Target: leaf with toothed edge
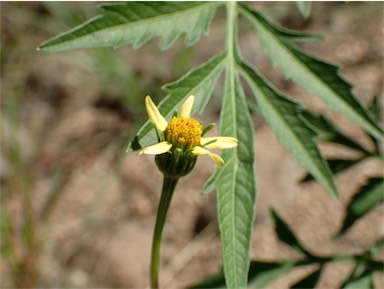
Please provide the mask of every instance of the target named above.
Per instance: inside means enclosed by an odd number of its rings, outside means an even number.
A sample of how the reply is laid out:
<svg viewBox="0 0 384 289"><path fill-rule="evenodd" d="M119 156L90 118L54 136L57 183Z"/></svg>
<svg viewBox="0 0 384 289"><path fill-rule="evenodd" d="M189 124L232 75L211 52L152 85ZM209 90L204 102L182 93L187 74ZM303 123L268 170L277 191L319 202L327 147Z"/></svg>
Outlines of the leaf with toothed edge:
<svg viewBox="0 0 384 289"><path fill-rule="evenodd" d="M306 122L307 126L311 128L316 134L316 138L320 140L342 145L348 148L357 150L365 154L370 155L370 152L363 147L358 143L353 140L341 132L326 118L322 114L318 115L308 110L302 111L303 120Z"/></svg>
<svg viewBox="0 0 384 289"><path fill-rule="evenodd" d="M319 34L312 33L295 30L285 28L276 26L266 18L264 18L260 20L263 21L264 25L268 26L272 33L284 39L295 42L296 43L300 43L317 42L322 41L326 38L323 35Z"/></svg>
<svg viewBox="0 0 384 289"><path fill-rule="evenodd" d="M219 54L208 61L190 71L183 77L176 81L164 86L164 89L170 93L159 103L158 108L160 112L166 119L170 119L172 116L174 111L180 107L187 98L191 95L195 95L195 104L193 108L192 113L196 112L200 113L204 108L210 98L213 89L224 67L225 54ZM157 137L152 125L148 120L141 128L129 145L127 151L137 150L157 142Z"/></svg>
<svg viewBox="0 0 384 289"><path fill-rule="evenodd" d="M255 28L261 41L264 50L274 65L278 66L286 76L290 78L309 92L317 95L332 109L345 115L365 129L369 133L376 138L380 140L384 140L384 132L378 121L369 110L363 107L359 100L352 94L352 86L340 76L338 67L308 54L299 48L290 40L276 32L276 27L270 22L259 12L255 11L244 5L239 4L239 11L247 18L248 18Z"/></svg>
<svg viewBox="0 0 384 289"><path fill-rule="evenodd" d="M225 164L218 174L215 183L217 193L218 215L222 244L224 264L224 270L226 282L228 288L247 288L247 278L249 267L249 257L250 245L254 216L254 208L256 197L256 189L254 173L254 162L253 129L252 122L247 107L243 91L235 69L232 65L227 65L224 96L222 107L220 122L220 135L227 136L232 136L238 139L238 146L230 150L224 150L222 156L225 161Z"/></svg>
<svg viewBox="0 0 384 289"><path fill-rule="evenodd" d="M328 159L327 161L329 166L331 170L334 175L345 171L364 160L364 158L358 158L356 159ZM307 174L299 181L302 183L306 183L314 180L314 178L311 174Z"/></svg>
<svg viewBox="0 0 384 289"><path fill-rule="evenodd" d="M315 133L307 127L305 123L300 116L302 106L278 91L251 67L244 63L239 63L239 69L253 91L261 112L264 118L270 125L279 140L299 163L309 171L328 192L335 196L338 196L338 191L333 179L331 171L327 163L322 156L314 140Z"/></svg>
<svg viewBox="0 0 384 289"><path fill-rule="evenodd" d="M38 49L46 51L64 51L74 49L101 47L112 47L116 48L124 44L132 44L133 48L138 48L154 37L161 37L160 48L164 50L170 46L181 34L185 34L185 44L189 46L197 42L201 35L206 34L217 7L222 4L219 2L117 2L113 3L105 3L98 6L102 14L91 19L71 30L58 35L44 42Z"/></svg>

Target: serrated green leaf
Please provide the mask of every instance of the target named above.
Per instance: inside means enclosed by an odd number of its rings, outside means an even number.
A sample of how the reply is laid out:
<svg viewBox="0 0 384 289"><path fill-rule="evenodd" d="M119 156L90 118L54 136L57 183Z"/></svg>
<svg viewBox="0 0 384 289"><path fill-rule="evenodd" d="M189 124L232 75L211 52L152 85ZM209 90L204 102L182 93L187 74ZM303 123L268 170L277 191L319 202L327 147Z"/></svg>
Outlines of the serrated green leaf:
<svg viewBox="0 0 384 289"><path fill-rule="evenodd" d="M270 212L273 219L275 230L276 233L279 239L280 240L289 246L293 249L300 253L305 253L303 254L309 255L308 251L306 249L296 237L289 227L276 211L273 209L271 209Z"/></svg>
<svg viewBox="0 0 384 289"><path fill-rule="evenodd" d="M242 4L240 10L251 22L257 31L262 43L265 52L272 62L280 68L287 77L291 78L299 85L308 91L317 95L332 109L338 112L342 113L361 126L369 133L378 139L384 140L384 133L378 121L360 102L352 93L352 87L339 74L339 69L334 65L326 62L308 54L296 46L293 42L277 33L276 28L271 22L267 22L264 16L260 13L251 9Z"/></svg>
<svg viewBox="0 0 384 289"><path fill-rule="evenodd" d="M165 86L165 89L170 92L159 104L159 110L166 119L170 119L174 111L180 107L186 99L188 97L193 94L195 97L195 104L191 113L201 112L208 101L218 78L223 70L224 64L225 54L221 54L212 58L208 61L190 71L184 76L175 82ZM157 142L157 137L152 125L148 120L141 128L128 147L127 151L137 150Z"/></svg>
<svg viewBox="0 0 384 289"><path fill-rule="evenodd" d="M235 88L227 86L223 104L224 110L222 113L220 135L237 137L239 143L238 147L224 152L223 157L226 162L216 181L216 185L218 204L218 215L223 248L224 268L225 275L228 288L245 288L247 283L247 277L249 266L249 259L250 241L252 233L252 228L254 216L254 209L256 194L254 170L253 133L252 124L246 106L245 100L241 94L240 87Z"/></svg>
<svg viewBox="0 0 384 289"><path fill-rule="evenodd" d="M295 1L297 7L299 11L304 18L308 18L311 12L311 1Z"/></svg>
<svg viewBox="0 0 384 289"><path fill-rule="evenodd" d="M160 49L165 49L171 45L181 34L185 33L185 44L189 46L196 42L202 35L207 33L210 24L216 9L222 3L216 2L116 2L114 3L106 3L99 6L102 14L93 18L69 31L63 33L44 42L40 47L41 50L48 51L63 51L72 49L102 47L118 47L124 44L132 44L135 49L139 47L154 37L161 37Z"/></svg>
<svg viewBox="0 0 384 289"><path fill-rule="evenodd" d="M295 30L285 28L276 26L266 18L263 18L259 20L262 21L264 25L268 27L273 33L284 39L295 42L300 43L317 42L322 41L326 38L323 35L319 34L312 33ZM241 7L245 8L245 5L243 5L239 4L239 11L242 12L242 11ZM247 7L247 9L251 9L249 8Z"/></svg>
<svg viewBox="0 0 384 289"><path fill-rule="evenodd" d="M253 91L259 106L262 114L265 119L271 126L280 141L300 164L304 167L323 185L326 190L335 196L338 196L338 190L334 183L332 174L328 165L322 156L313 138L315 135L305 124L300 116L300 112L302 108L300 105L278 91L270 84L257 72L252 68L244 63L239 63L239 68L245 78Z"/></svg>
<svg viewBox="0 0 384 289"><path fill-rule="evenodd" d="M304 288L306 289L315 288L316 285L321 275L322 270L322 266L320 266L320 268L311 273L305 277L301 280L291 285L290 288L298 288L296 289Z"/></svg>
<svg viewBox="0 0 384 289"><path fill-rule="evenodd" d="M359 158L357 159L331 159L327 160L327 161L332 172L335 175L346 170L350 168L356 164L364 160L364 158ZM314 178L311 174L307 174L300 182L304 183L312 181Z"/></svg>
<svg viewBox="0 0 384 289"><path fill-rule="evenodd" d="M359 144L345 135L341 132L327 119L321 114L317 115L305 109L302 114L306 123L316 134L318 139L321 140L338 144L348 147L348 148L357 150L362 152L367 155L372 154Z"/></svg>
<svg viewBox="0 0 384 289"><path fill-rule="evenodd" d="M260 21L263 21L264 25L268 26L275 34L284 39L286 39L291 41L300 43L305 42L315 42L322 41L325 39L323 35L312 33L299 31L285 28L276 26L266 18L264 18ZM242 6L243 7L246 5Z"/></svg>
<svg viewBox="0 0 384 289"><path fill-rule="evenodd" d="M235 42L234 42L236 31L234 3L229 2L227 11L228 15L228 29L231 31L229 37L233 37L227 44L227 61L224 93L220 121L220 135L238 138L238 144L236 148L224 151L222 155L225 163L217 177L216 182L219 227L221 235L225 277L227 287L233 289L246 288L249 266L249 255L253 224L256 195L254 164L254 150L253 139L254 131L243 91L235 69Z"/></svg>
<svg viewBox="0 0 384 289"><path fill-rule="evenodd" d="M197 94L201 97L195 95L196 99L193 108L192 113L202 113L204 109L210 98L213 89L224 67L225 54L223 53L216 56L207 62L194 69L190 70L185 76L178 80L167 84L163 86L163 89L171 95L171 97L175 97L180 94L183 95ZM195 92L191 93L191 83L196 84Z"/></svg>
<svg viewBox="0 0 384 289"><path fill-rule="evenodd" d="M349 204L347 208L347 214L343 223L343 225L338 234L339 235L344 234L348 229L352 227L355 222L360 219L371 210L376 206L384 202L384 178L370 178L367 185L363 186L360 190L352 199Z"/></svg>

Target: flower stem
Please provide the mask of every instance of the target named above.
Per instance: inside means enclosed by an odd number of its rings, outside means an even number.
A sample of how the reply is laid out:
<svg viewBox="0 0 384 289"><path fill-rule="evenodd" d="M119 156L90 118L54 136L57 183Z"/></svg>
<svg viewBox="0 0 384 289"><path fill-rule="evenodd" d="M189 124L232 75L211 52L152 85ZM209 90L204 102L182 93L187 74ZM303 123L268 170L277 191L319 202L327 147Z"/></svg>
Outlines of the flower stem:
<svg viewBox="0 0 384 289"><path fill-rule="evenodd" d="M162 238L162 234L165 222L166 217L171 199L177 183L179 178L174 178L164 177L163 184L160 201L159 203L156 221L153 238L151 258L150 277L150 282L151 288L159 288L158 284L160 253L160 247Z"/></svg>

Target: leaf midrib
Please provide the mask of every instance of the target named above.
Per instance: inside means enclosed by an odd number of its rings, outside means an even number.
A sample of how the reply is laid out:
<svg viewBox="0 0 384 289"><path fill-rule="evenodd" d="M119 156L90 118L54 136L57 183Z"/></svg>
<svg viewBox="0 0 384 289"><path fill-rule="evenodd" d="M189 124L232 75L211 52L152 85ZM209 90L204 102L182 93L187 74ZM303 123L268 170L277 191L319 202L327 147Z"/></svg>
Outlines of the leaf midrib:
<svg viewBox="0 0 384 289"><path fill-rule="evenodd" d="M48 45L49 46L43 45L43 49L44 48L60 45L63 43L68 43L76 41L81 41L81 39L85 38L93 34L101 33L110 30L117 30L124 26L127 27L133 27L146 24L146 22L150 22L148 23L164 20L160 18L167 18L166 20L172 21L172 19L185 15L196 13L197 10L206 9L210 6L215 7L213 6L218 6L221 2L206 2L206 3L180 11L171 12L167 14L163 14L147 18L115 25L108 27L103 28L99 30L92 31L79 37L62 42ZM92 19L81 26L82 28L86 24L91 23L93 19L101 18L106 17L105 13L100 15L96 16ZM67 35L74 32L76 28L75 29L64 34L58 35L57 40L61 36ZM110 12L111 14L117 12Z"/></svg>
<svg viewBox="0 0 384 289"><path fill-rule="evenodd" d="M290 55L291 61L295 63L296 65L300 66L317 80L326 91L326 92L331 94L333 96L337 96L334 98L341 102L348 107L351 112L359 119L363 120L363 123L368 123L378 134L380 131L376 126L369 118L367 119L363 117L358 113L355 112L355 107L342 97L339 96L334 88L329 86L327 82L326 82L315 73L303 62L298 59L293 52L284 45L280 38L276 36L266 27L257 19L255 19L251 13L242 7L240 6L243 12L250 20L256 26L263 30L269 38L276 42L278 46L282 48L286 53Z"/></svg>
<svg viewBox="0 0 384 289"><path fill-rule="evenodd" d="M228 81L230 86L230 95L226 97L230 97L231 113L232 118L231 120L232 126L231 130L234 137L238 137L236 122L237 118L236 101L236 89L235 52L234 48L235 34L235 25L236 13L234 3L227 3L227 19L228 17L227 30L226 51L227 59L226 64ZM234 262L234 266L231 266L233 276L232 280L234 283L234 288L238 288L238 281L237 272L238 264L235 251L236 243L236 209L235 202L236 182L238 171L238 146L234 150L231 162L233 165L233 174L230 193L231 203L231 217L230 219L231 223L230 230L232 233L231 248L230 252L232 261Z"/></svg>
<svg viewBox="0 0 384 289"><path fill-rule="evenodd" d="M235 214L236 216L235 195L236 181L238 170L238 148L235 148L231 158L227 160L228 164L233 167L233 172L231 180L230 197L231 201L230 212L230 229L232 238L231 243L231 251L230 249L231 258L234 262L234 266L232 266L233 271L232 273L234 277L232 280L236 283L234 288L237 288L237 260L235 251L236 237L235 231L236 225L236 221ZM232 119L231 120L231 128L233 137L237 138L236 120L237 116L236 110L236 106L235 93L235 73L233 68L234 66L233 52L231 50L227 50L227 64L227 68L228 80L230 87L230 97L230 106Z"/></svg>
<svg viewBox="0 0 384 289"><path fill-rule="evenodd" d="M332 94L334 94L334 89L329 88L329 87L326 82L324 82L322 78L318 77L319 76L315 73L306 65L302 61L298 60L294 53L284 45L280 38L273 33L266 27L257 19L254 18L252 14L248 11L242 8L241 8L245 14L247 14L249 19L253 22L255 26L259 27L261 30L265 31L267 36L271 39L275 41L279 47L281 47L286 53L290 55L292 63L293 62L294 62L300 66L304 67L304 69L316 78L326 89L331 91ZM345 102L343 98L341 99ZM348 106L351 106L348 104L347 102Z"/></svg>
<svg viewBox="0 0 384 289"><path fill-rule="evenodd" d="M284 126L290 133L299 145L304 152L306 156L306 160L310 160L309 161L315 169L316 167L317 173L320 173L324 178L324 175L320 172L322 171L318 169L317 164L313 159L305 145L303 140L297 135L296 131L294 131L284 117L279 111L276 107L276 106L272 101L268 101L268 97L264 94L262 90L258 88L258 84L254 84L254 83L248 74L242 68L238 66L242 73L248 81L248 83L252 86L257 86L257 87L254 88L259 91L260 94L264 95L265 102L267 102L273 110L275 114L279 118L281 122ZM326 185L329 186L330 184Z"/></svg>

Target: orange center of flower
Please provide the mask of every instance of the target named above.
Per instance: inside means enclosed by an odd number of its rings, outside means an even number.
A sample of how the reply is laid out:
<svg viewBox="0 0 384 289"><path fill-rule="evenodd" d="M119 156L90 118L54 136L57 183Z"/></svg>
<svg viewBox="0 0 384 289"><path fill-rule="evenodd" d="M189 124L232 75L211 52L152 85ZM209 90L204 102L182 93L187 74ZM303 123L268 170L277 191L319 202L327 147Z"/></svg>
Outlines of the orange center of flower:
<svg viewBox="0 0 384 289"><path fill-rule="evenodd" d="M170 142L173 146L178 147L184 149L190 149L198 145L200 142L202 131L202 126L199 122L192 118L182 117L178 118L174 117L168 124L165 131L165 135L166 141Z"/></svg>

